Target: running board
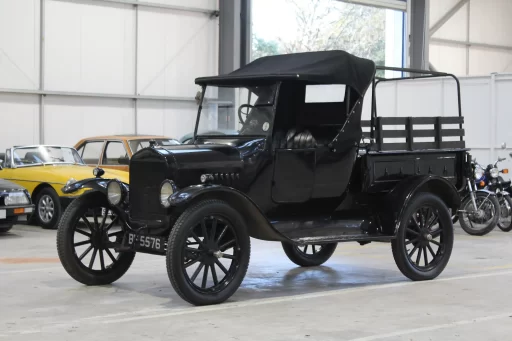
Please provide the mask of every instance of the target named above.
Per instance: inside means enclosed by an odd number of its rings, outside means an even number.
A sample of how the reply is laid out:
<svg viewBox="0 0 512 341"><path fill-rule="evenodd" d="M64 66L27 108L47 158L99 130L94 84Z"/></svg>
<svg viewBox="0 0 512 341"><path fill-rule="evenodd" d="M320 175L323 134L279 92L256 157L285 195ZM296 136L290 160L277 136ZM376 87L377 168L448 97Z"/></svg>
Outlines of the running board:
<svg viewBox="0 0 512 341"><path fill-rule="evenodd" d="M395 236L383 235L378 233L370 220L366 219L332 219L327 217L325 218L317 218L297 221L293 220L277 221L272 221L273 227L286 237L296 243L303 245L336 242L345 242L356 241L362 244L368 243L374 241L389 241L395 238Z"/></svg>

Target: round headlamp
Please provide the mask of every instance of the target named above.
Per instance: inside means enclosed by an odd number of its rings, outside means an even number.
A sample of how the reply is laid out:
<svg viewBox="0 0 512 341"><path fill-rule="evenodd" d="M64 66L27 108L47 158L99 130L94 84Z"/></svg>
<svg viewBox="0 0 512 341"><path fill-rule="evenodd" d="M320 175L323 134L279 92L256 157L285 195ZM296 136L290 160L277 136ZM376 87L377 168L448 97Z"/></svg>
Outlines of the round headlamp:
<svg viewBox="0 0 512 341"><path fill-rule="evenodd" d="M168 180L167 180L162 183L160 191L160 202L163 207L167 208L170 206L170 202L168 200L170 196L174 193L174 187L172 182Z"/></svg>
<svg viewBox="0 0 512 341"><path fill-rule="evenodd" d="M496 168L491 168L490 170L490 174L492 178L497 178L499 174L499 170Z"/></svg>
<svg viewBox="0 0 512 341"><path fill-rule="evenodd" d="M482 168L478 167L476 169L475 167L474 176L476 181L478 181L482 179L484 175L484 170Z"/></svg>
<svg viewBox="0 0 512 341"><path fill-rule="evenodd" d="M112 180L108 182L107 189L107 197L110 204L114 206L119 204L121 202L123 193L122 190L121 185L118 181Z"/></svg>

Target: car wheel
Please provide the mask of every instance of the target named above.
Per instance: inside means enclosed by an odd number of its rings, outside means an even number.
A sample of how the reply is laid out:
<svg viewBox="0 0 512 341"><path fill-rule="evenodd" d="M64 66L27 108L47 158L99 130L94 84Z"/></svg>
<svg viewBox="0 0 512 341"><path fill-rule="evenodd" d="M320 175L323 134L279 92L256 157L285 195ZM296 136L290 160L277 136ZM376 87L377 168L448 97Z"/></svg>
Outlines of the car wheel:
<svg viewBox="0 0 512 341"><path fill-rule="evenodd" d="M433 279L439 275L445 268L450 258L453 246L454 236L453 225L450 213L444 202L437 196L427 193L418 193L411 200L405 210L398 229L396 237L391 243L394 260L401 272L410 279L416 281Z"/></svg>
<svg viewBox="0 0 512 341"><path fill-rule="evenodd" d="M173 287L179 296L186 301L194 305L208 305L222 303L234 294L243 280L249 264L250 254L250 240L245 223L242 216L226 202L217 200L204 200L185 210L179 217L174 225L169 237L166 260L168 276Z"/></svg>
<svg viewBox="0 0 512 341"><path fill-rule="evenodd" d="M35 210L34 215L35 219L35 223L45 229L56 229L60 219L62 209L60 203L59 197L54 189L50 187L47 187L40 190L35 199Z"/></svg>
<svg viewBox="0 0 512 341"><path fill-rule="evenodd" d="M112 283L124 275L131 265L135 256L135 252L117 252L113 249L120 246L125 232L125 224L112 208L108 205L106 196L99 192L92 191L84 194L73 201L65 211L59 224L57 232L57 249L59 258L66 272L77 281L86 285L103 285Z"/></svg>
<svg viewBox="0 0 512 341"><path fill-rule="evenodd" d="M318 266L326 262L332 255L336 249L338 243L333 243L318 245L309 245L301 246L295 245L290 243L282 242L282 246L285 253L290 260L294 263L298 265L303 267Z"/></svg>

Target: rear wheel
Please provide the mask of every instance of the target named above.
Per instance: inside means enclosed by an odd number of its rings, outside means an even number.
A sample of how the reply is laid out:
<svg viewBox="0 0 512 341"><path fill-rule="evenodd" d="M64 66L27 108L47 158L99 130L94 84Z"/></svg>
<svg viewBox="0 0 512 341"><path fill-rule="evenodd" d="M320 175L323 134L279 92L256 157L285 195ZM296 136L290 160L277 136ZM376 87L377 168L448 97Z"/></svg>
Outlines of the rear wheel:
<svg viewBox="0 0 512 341"><path fill-rule="evenodd" d="M502 231L507 232L511 231L512 229L512 199L507 195L499 197L500 209L500 217L498 222L498 226Z"/></svg>
<svg viewBox="0 0 512 341"><path fill-rule="evenodd" d="M461 212L459 212L459 219L461 228L467 233L471 235L482 236L491 232L497 226L500 215L499 209L500 205L496 195L492 195L485 192L475 192L475 200L477 208L476 211L470 196L468 196L462 203L461 208Z"/></svg>
<svg viewBox="0 0 512 341"><path fill-rule="evenodd" d="M310 245L300 246L289 243L282 242L282 246L285 253L290 260L294 263L298 265L303 267L318 266L326 262L332 255L336 249L338 243L332 243L317 245Z"/></svg>
<svg viewBox="0 0 512 341"><path fill-rule="evenodd" d="M445 268L450 258L453 246L453 225L449 210L440 198L429 193L417 193L406 208L398 229L396 238L391 242L393 256L398 267L405 276L414 281L429 280L438 276Z"/></svg>
<svg viewBox="0 0 512 341"><path fill-rule="evenodd" d="M112 283L124 275L131 265L135 256L135 252L116 252L114 248L120 246L125 232L125 226L121 219L109 205L105 195L99 192L92 191L82 195L73 201L64 212L57 231L57 250L62 265L69 275L77 281L86 285L103 285Z"/></svg>
<svg viewBox="0 0 512 341"><path fill-rule="evenodd" d="M242 216L226 202L217 200L204 200L185 210L180 216L174 225L169 237L166 260L168 276L173 287L179 296L186 301L195 305L206 305L222 303L234 294L244 279L248 267L250 255L250 239Z"/></svg>

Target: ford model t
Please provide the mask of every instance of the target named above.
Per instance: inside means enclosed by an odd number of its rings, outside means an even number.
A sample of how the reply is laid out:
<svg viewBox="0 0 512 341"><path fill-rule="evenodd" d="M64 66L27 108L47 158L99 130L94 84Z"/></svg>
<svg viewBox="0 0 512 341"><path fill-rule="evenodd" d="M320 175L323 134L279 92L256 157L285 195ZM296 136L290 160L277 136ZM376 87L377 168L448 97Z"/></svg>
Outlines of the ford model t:
<svg viewBox="0 0 512 341"><path fill-rule="evenodd" d="M177 293L185 300L195 305L217 304L228 299L239 287L246 273L250 256L250 238L280 242L287 257L298 266L317 266L329 260L339 242L390 242L393 256L400 271L411 280L429 280L438 276L449 262L453 243L451 212L457 211L460 201L458 191L464 187L469 155L464 145L460 103L458 117L377 117L375 96L378 83L390 80L376 77L376 66L372 61L354 56L343 51L325 51L263 57L227 75L195 79L203 89L192 144L164 146L151 145L135 153L130 161L130 184L102 177L102 169L94 169L95 177L68 185L62 190L67 193L90 187L67 208L60 223L57 236L58 253L65 270L76 280L87 285L100 285L115 282L128 270L137 252L165 255L169 280ZM234 116L238 118L236 133L204 134L218 129L218 122L232 122ZM371 120L362 122L363 96L372 87ZM452 75L418 70L391 69L409 73L399 79ZM432 125L434 129L414 129L419 125ZM458 129L444 129L443 124L455 124ZM402 129L383 129L391 125Z"/></svg>

